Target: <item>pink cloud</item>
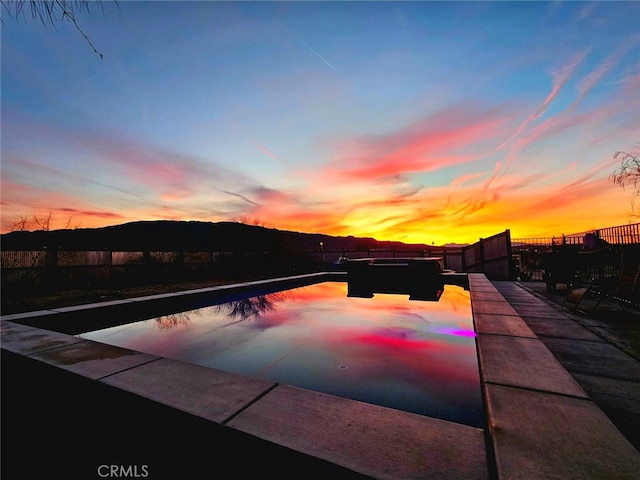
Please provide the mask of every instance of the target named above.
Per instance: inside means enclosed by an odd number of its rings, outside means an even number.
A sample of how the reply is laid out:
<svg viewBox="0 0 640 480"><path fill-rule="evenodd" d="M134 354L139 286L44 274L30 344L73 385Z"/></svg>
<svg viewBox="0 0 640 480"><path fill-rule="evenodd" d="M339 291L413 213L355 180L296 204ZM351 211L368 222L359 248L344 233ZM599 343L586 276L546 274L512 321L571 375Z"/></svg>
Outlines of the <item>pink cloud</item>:
<svg viewBox="0 0 640 480"><path fill-rule="evenodd" d="M285 167L289 167L288 163L272 152L266 147L260 143L254 142L253 141L253 145L262 153L275 160Z"/></svg>
<svg viewBox="0 0 640 480"><path fill-rule="evenodd" d="M637 95L640 90L640 73L638 74L630 75L623 80L623 92L628 95Z"/></svg>
<svg viewBox="0 0 640 480"><path fill-rule="evenodd" d="M272 158L277 159L277 156L270 151L265 147L262 145L258 143L254 142L254 144L259 151Z"/></svg>
<svg viewBox="0 0 640 480"><path fill-rule="evenodd" d="M53 208L56 211L73 215L78 215L82 217L95 217L103 219L116 220L121 220L126 217L120 214L112 212L101 211L95 210L81 210L76 208L64 207Z"/></svg>
<svg viewBox="0 0 640 480"><path fill-rule="evenodd" d="M597 2L587 2L578 12L575 22L578 23L583 21L591 17L593 12L597 6Z"/></svg>
<svg viewBox="0 0 640 480"><path fill-rule="evenodd" d="M590 123L594 124L607 119L612 115L614 107L602 107L600 109L572 115L561 115L550 118L539 124L526 135L521 137L514 145L507 157L510 162L523 150L528 146L536 142L540 142L550 138L559 136L578 126Z"/></svg>
<svg viewBox="0 0 640 480"><path fill-rule="evenodd" d="M340 159L334 162L325 173L327 182L332 178L348 178L354 180L383 180L387 178L398 178L407 173L435 171L444 168L476 160L491 152L491 148L487 144L499 139L511 117L500 109L481 111L472 108L459 106L447 109L404 129L382 137L352 139L344 143L349 151L340 155Z"/></svg>

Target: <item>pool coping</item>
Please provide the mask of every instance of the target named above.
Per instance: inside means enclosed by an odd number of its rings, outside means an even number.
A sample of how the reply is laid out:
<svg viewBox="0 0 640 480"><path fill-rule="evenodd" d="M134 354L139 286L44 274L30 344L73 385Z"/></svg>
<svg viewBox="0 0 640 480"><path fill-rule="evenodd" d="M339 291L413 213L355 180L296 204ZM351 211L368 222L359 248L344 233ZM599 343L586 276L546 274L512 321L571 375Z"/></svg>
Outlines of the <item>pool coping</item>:
<svg viewBox="0 0 640 480"><path fill-rule="evenodd" d="M89 313L98 317L115 316L122 308L180 305L216 294L241 294L249 289L346 279L343 272L316 273L56 309L0 317L1 348L8 351L202 418L230 431L242 432L273 444L341 466L347 470L378 479L415 478L497 478L555 476L559 478L634 478L640 470L640 455L554 357L484 274L468 274L471 302L487 427L482 429L340 398L287 385L230 373L98 343L49 329L61 318L75 326Z"/></svg>

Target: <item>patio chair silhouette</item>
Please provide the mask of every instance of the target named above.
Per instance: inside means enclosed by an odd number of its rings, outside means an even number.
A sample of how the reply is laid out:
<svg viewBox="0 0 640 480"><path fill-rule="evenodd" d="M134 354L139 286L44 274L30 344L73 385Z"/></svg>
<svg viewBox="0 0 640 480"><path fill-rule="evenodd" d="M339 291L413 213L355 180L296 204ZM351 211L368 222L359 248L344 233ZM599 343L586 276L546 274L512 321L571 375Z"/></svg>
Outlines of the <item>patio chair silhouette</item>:
<svg viewBox="0 0 640 480"><path fill-rule="evenodd" d="M573 311L577 311L580 304L585 298L596 298L596 303L593 309L595 311L603 300L609 300L614 302L624 308L640 308L640 246L624 246L621 252L620 265L616 275L609 277L600 277L591 282L584 290L579 293Z"/></svg>

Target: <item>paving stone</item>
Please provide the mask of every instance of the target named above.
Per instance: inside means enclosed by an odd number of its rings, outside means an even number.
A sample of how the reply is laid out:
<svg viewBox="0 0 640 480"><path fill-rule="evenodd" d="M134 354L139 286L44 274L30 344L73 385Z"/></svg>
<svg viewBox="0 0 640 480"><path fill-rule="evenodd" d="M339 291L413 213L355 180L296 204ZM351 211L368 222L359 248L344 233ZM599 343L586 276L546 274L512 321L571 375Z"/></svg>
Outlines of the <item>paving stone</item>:
<svg viewBox="0 0 640 480"><path fill-rule="evenodd" d="M38 329L32 329L6 336L3 335L1 347L6 350L15 353L26 355L66 345L77 343L82 341L82 339L61 333Z"/></svg>
<svg viewBox="0 0 640 480"><path fill-rule="evenodd" d="M515 297L521 297L523 298L528 297L538 299L534 294L523 289L519 288L513 290L501 288L498 287L497 290L506 297L514 298Z"/></svg>
<svg viewBox="0 0 640 480"><path fill-rule="evenodd" d="M509 281L493 281L491 282L497 289L507 291L522 291L522 288L518 285L513 282Z"/></svg>
<svg viewBox="0 0 640 480"><path fill-rule="evenodd" d="M635 447L640 451L640 392L634 387L637 383L624 377L628 358L617 365L618 352L607 348L601 360L596 352L587 350L587 357L581 360L580 356L587 343L580 340L588 340L591 344L608 342L637 361L640 360L640 317L632 312L620 312L605 302L596 310L587 314L573 313L561 308L566 296L566 290L553 294L547 293L544 282L527 282L521 286L527 291L549 303L550 307L564 316L565 320L526 316L522 317L546 345L553 350L559 360L570 372L587 393ZM554 337L575 339L575 341L562 342L554 341ZM578 329L568 326L572 324L591 333L586 335ZM514 304L517 311L519 305ZM589 306L585 300L584 305ZM631 366L632 371L636 368Z"/></svg>
<svg viewBox="0 0 640 480"><path fill-rule="evenodd" d="M484 301L472 301L472 307L474 313L484 313L500 315L517 315L516 311L508 302L504 301Z"/></svg>
<svg viewBox="0 0 640 480"><path fill-rule="evenodd" d="M555 318L561 320L568 318L564 314L544 304L540 305L519 304L513 303L512 305L518 314L522 316L538 317L549 318Z"/></svg>
<svg viewBox="0 0 640 480"><path fill-rule="evenodd" d="M521 295L513 295L505 294L504 297L507 301L513 305L516 309L520 306L527 307L536 307L542 309L552 309L547 303L539 299L527 294Z"/></svg>
<svg viewBox="0 0 640 480"><path fill-rule="evenodd" d="M486 287L490 286L495 289L495 287L492 283L492 282L486 279L474 279L470 277L468 281L469 281L469 283L470 287L474 288L475 287Z"/></svg>
<svg viewBox="0 0 640 480"><path fill-rule="evenodd" d="M512 337L493 335L478 335L477 339L479 356L483 381L493 383L537 390L559 393L581 397L587 397L586 393L551 353L540 340L532 338Z"/></svg>
<svg viewBox="0 0 640 480"><path fill-rule="evenodd" d="M526 337L536 338L536 336L526 323L519 316L507 315L495 315L491 314L475 313L474 316L475 329L478 334L489 334Z"/></svg>
<svg viewBox="0 0 640 480"><path fill-rule="evenodd" d="M578 381L589 393L596 393L605 394L622 398L633 399L638 408L637 411L640 415L640 382L599 376L582 373L575 373L574 376Z"/></svg>
<svg viewBox="0 0 640 480"><path fill-rule="evenodd" d="M284 385L280 385L228 422L227 426L310 455L315 456L378 479L435 479L444 478L487 479L488 475L485 457L483 430L463 425L358 402Z"/></svg>
<svg viewBox="0 0 640 480"><path fill-rule="evenodd" d="M602 320L582 315L572 313L566 310L560 311L566 316L577 323L591 329L591 327L601 327L604 325Z"/></svg>
<svg viewBox="0 0 640 480"><path fill-rule="evenodd" d="M162 358L108 377L100 381L123 389L160 403L176 408L220 424L272 388L276 384L258 379L168 359Z"/></svg>
<svg viewBox="0 0 640 480"><path fill-rule="evenodd" d="M30 331L36 329L33 327L14 322L2 320L0 322L0 335L3 336Z"/></svg>
<svg viewBox="0 0 640 480"><path fill-rule="evenodd" d="M640 382L640 363L616 347L606 342L597 342L558 338L544 338L544 343L562 363L566 369L573 373L584 373L606 377Z"/></svg>
<svg viewBox="0 0 640 480"><path fill-rule="evenodd" d="M506 300L513 304L515 308L527 308L536 307L542 310L547 310L562 315L566 314L557 306L551 305L546 301L538 298L526 292L522 294L514 295L505 294L504 296Z"/></svg>
<svg viewBox="0 0 640 480"><path fill-rule="evenodd" d="M541 336L576 339L580 340L599 341L603 341L602 338L567 318L541 317L522 315L522 318L536 335Z"/></svg>
<svg viewBox="0 0 640 480"><path fill-rule="evenodd" d="M485 278L481 280L475 279L477 280L474 280L470 278L469 283L470 287L478 288L480 287L484 288L485 287L490 287L494 289L494 291L498 291L493 283L489 280Z"/></svg>
<svg viewBox="0 0 640 480"><path fill-rule="evenodd" d="M33 354L31 357L52 365L71 371L92 379L98 379L148 362L160 358L154 356L127 349L90 341L82 341L68 346L56 348Z"/></svg>
<svg viewBox="0 0 640 480"><path fill-rule="evenodd" d="M479 291L473 290L471 293L471 297L472 301L505 301L504 297L497 291Z"/></svg>
<svg viewBox="0 0 640 480"><path fill-rule="evenodd" d="M587 326L588 329L601 338L615 345L640 362L640 328L618 328L607 326Z"/></svg>
<svg viewBox="0 0 640 480"><path fill-rule="evenodd" d="M57 312L50 310L41 310L39 311L35 311L18 313L6 315L2 315L1 318L3 320L15 322L20 323L28 323L26 322L21 322L21 320L27 320L31 318L36 318L43 317L49 315L56 315Z"/></svg>
<svg viewBox="0 0 640 480"><path fill-rule="evenodd" d="M521 287L512 284L510 285L497 285L494 283L495 288L506 296L528 295L534 298L538 298L534 293Z"/></svg>
<svg viewBox="0 0 640 480"><path fill-rule="evenodd" d="M603 479L638 479L640 472L640 454L591 400L575 398L496 385L486 385L486 391L498 476L507 479L554 478L566 480Z"/></svg>
<svg viewBox="0 0 640 480"><path fill-rule="evenodd" d="M475 282L470 282L469 286L471 291L488 290L492 291L493 292L498 292L495 288L490 282L484 283Z"/></svg>
<svg viewBox="0 0 640 480"><path fill-rule="evenodd" d="M470 272L467 274L469 277L469 281L480 282L490 282L490 281L484 273L478 272Z"/></svg>
<svg viewBox="0 0 640 480"><path fill-rule="evenodd" d="M470 291L473 292L494 292L492 293L498 292L493 285L487 284L482 284L478 285L474 285L470 287Z"/></svg>
<svg viewBox="0 0 640 480"><path fill-rule="evenodd" d="M640 383L625 380L608 378L584 374L574 374L575 378L595 402L635 447L640 451Z"/></svg>

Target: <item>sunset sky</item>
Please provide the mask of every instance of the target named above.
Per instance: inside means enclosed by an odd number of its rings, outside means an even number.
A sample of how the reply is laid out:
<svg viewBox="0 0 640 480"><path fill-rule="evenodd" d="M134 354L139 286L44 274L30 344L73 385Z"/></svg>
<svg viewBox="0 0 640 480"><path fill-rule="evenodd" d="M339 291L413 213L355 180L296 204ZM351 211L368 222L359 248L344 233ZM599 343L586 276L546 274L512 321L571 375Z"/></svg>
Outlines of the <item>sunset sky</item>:
<svg viewBox="0 0 640 480"><path fill-rule="evenodd" d="M4 233L23 215L53 215L53 228L102 226L156 219L215 221L248 219L269 227L303 232L363 236L414 243L470 243L510 228L513 238L559 235L640 221L632 215L631 195L608 178L619 163L612 155L640 146L640 2L138 2L105 0L104 8L77 15L81 27L104 57L102 61L69 21L47 26L27 15L16 20L2 12L1 91L1 226Z"/></svg>

